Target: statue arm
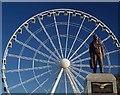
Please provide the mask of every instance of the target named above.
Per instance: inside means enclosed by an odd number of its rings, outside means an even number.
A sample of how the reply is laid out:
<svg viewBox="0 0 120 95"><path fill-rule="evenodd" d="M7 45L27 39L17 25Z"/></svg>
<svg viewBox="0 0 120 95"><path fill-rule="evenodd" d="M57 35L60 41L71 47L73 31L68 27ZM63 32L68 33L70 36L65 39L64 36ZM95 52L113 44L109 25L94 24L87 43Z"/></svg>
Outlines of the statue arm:
<svg viewBox="0 0 120 95"><path fill-rule="evenodd" d="M90 44L89 51L90 57L92 58L93 57L92 48L92 44Z"/></svg>
<svg viewBox="0 0 120 95"><path fill-rule="evenodd" d="M103 58L105 58L104 47L103 48L103 43L101 43L101 50Z"/></svg>

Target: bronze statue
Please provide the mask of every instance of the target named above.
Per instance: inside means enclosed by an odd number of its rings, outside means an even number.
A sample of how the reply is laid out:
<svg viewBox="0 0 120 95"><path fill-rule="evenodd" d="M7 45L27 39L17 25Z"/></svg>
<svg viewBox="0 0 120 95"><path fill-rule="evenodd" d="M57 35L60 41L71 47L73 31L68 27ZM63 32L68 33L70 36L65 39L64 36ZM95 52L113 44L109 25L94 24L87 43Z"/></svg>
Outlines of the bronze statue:
<svg viewBox="0 0 120 95"><path fill-rule="evenodd" d="M103 60L105 56L104 54L104 50L102 42L100 41L97 35L98 34L93 35L93 40L90 44L89 51L91 60L90 58L90 66L92 70L93 68L93 72L96 73L97 67L97 62L98 60L100 71L100 73L104 73L104 69Z"/></svg>

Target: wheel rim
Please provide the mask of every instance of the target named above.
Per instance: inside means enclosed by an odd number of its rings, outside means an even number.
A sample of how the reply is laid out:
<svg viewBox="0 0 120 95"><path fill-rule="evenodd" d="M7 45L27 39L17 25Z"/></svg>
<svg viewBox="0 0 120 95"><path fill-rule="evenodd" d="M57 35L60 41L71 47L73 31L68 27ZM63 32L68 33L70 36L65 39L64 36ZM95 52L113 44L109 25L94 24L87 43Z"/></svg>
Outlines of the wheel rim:
<svg viewBox="0 0 120 95"><path fill-rule="evenodd" d="M91 71L89 67L89 63L88 62L90 58L88 53L89 49L89 44L91 40L91 36L96 32L104 44L105 51L106 55L105 62L105 66L106 72L107 72L111 73L111 69L114 68L120 68L117 64L115 65L112 64L111 54L117 54L119 50L120 46L120 44L118 40L114 34L106 25L96 18L88 14L81 11L70 9L53 9L55 10L51 10L43 12L34 16L29 19L18 28L9 41L4 54L3 60L2 73L4 81L4 85L6 88L7 93L12 93L12 91L16 88L21 87L24 89L25 93L36 93L40 92L45 93L70 93L71 89L72 89L72 93L81 93L85 92L84 82L86 77ZM15 85L10 86L9 79L9 75L7 74L15 73L17 72L18 76L18 80ZM60 61L64 59L65 58L70 61L70 65L66 68L64 68L59 65ZM13 62L9 60L12 58L16 58L16 59L18 63L16 69L10 69L11 67L8 62ZM32 81L36 82L36 87L31 89L31 91L28 91L29 85L25 85L29 83L31 86L30 81ZM107 44L107 42L113 42L114 40L113 49L112 51ZM30 73L33 73L33 76L24 78L25 77L25 73L21 73L26 71L27 73L26 74L30 75ZM20 54L15 54L15 52L11 53L13 48L13 52L16 47L21 50L19 51L15 51L19 53ZM27 61L31 61L30 62L31 67L25 65L23 60L27 60L26 63L27 65ZM21 31L20 30L18 34L18 30L20 29L24 32L20 35ZM15 44L14 43L21 45L21 47L19 47ZM103 37L101 32L102 32L106 35ZM71 30L77 30L76 32L72 32ZM49 74L45 76L47 77L41 77L46 74ZM92 29L87 28L87 26L91 27ZM52 81L52 83L50 84L47 82ZM52 87L47 86L47 84L52 85L50 86ZM37 25L38 26L42 27L38 29ZM81 34L86 37L81 37ZM31 45L34 43L34 45L38 44L35 46ZM27 53L25 52L31 52L26 55ZM67 87L71 85L71 88ZM35 29L37 31L33 32ZM52 29L53 33L49 31L51 31ZM24 34L27 32L29 34ZM27 35L31 35L29 36L27 38ZM74 84L70 83L72 81ZM23 37L23 39L19 38ZM6 72L4 71L6 68ZM64 89L60 88L64 87ZM103 31L101 29L102 27ZM15 60L12 61L15 62ZM41 70L44 69L44 71ZM43 79L43 81L40 80ZM79 21L78 19L79 16ZM75 20L77 19L78 21ZM72 28L74 27L75 29ZM31 29L33 30L32 32ZM84 31L85 33L82 32ZM39 35L40 37L37 36Z"/></svg>

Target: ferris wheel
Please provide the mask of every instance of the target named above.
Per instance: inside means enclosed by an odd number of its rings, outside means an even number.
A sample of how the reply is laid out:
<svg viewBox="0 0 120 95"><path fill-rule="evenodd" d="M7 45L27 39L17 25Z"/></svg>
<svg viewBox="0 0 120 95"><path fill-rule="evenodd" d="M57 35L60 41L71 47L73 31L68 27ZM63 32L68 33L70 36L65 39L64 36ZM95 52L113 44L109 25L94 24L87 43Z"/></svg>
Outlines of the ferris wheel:
<svg viewBox="0 0 120 95"><path fill-rule="evenodd" d="M29 94L38 93L51 93L51 95L54 93L85 93L85 81L88 74L92 72L89 65L89 59L90 61L89 52L89 45L92 40L92 35L97 34L100 40L103 42L105 50L104 68L106 73L112 73L116 71L120 68L120 65L116 64L118 59L118 53L120 50L120 44L118 40L112 31L102 22L98 19L91 15L81 11L72 9L55 9L42 12L32 17L23 23L14 33L10 39L6 47L3 58L2 63L2 81L4 84L4 91L9 94L14 93L31 93Z"/></svg>

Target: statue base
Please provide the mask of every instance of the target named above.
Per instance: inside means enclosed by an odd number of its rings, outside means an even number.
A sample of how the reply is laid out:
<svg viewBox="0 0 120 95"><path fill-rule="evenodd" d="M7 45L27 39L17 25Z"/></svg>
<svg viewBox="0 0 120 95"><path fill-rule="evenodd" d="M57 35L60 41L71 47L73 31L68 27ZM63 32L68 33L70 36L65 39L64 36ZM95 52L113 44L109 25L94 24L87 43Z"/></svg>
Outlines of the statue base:
<svg viewBox="0 0 120 95"><path fill-rule="evenodd" d="M102 95L100 94L105 95L115 95L116 94L117 95L117 91L116 78L115 79L114 75L106 73L92 73L88 75L86 79L87 81L87 91L88 95Z"/></svg>

